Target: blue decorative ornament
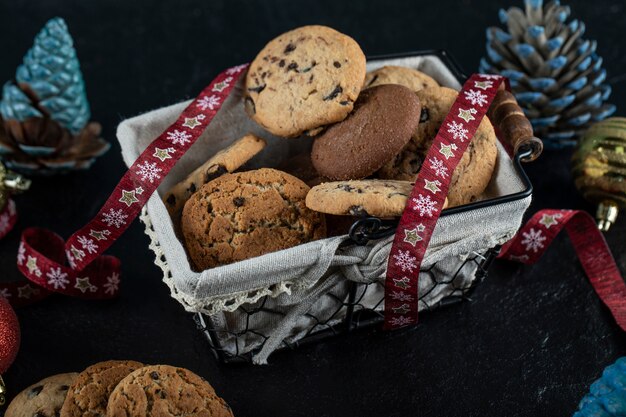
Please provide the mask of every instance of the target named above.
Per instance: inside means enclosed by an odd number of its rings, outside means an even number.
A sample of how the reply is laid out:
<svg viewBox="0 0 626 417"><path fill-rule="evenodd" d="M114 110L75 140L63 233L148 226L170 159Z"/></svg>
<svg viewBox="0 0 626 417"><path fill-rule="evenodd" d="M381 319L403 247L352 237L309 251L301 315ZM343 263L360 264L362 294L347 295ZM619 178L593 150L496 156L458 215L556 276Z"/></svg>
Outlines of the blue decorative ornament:
<svg viewBox="0 0 626 417"><path fill-rule="evenodd" d="M88 168L95 158L108 150L109 144L99 137L101 127L96 123L89 123L90 109L86 95L84 82L71 35L64 20L60 18L52 18L37 35L33 45L24 57L23 62L17 69L15 79L4 83L0 105L0 156L9 167L28 173L47 173Z"/></svg>
<svg viewBox="0 0 626 417"><path fill-rule="evenodd" d="M572 417L609 417L626 416L626 357L622 357L613 364L604 370L602 376L591 385L589 394L583 397L579 405L579 410Z"/></svg>
<svg viewBox="0 0 626 417"><path fill-rule="evenodd" d="M578 20L568 21L571 9L556 0L544 4L542 0L525 0L525 10L515 7L499 11L500 23L506 26L506 31L498 27L487 28L486 57L481 59L479 71L504 75L510 79L512 89L520 105L530 120L538 137L542 138L547 148L559 148L575 145L581 135L592 123L603 120L615 112L616 106L606 103L611 93L610 85L605 84L606 72L602 67L602 59L596 52L597 42L583 39L585 24Z"/></svg>

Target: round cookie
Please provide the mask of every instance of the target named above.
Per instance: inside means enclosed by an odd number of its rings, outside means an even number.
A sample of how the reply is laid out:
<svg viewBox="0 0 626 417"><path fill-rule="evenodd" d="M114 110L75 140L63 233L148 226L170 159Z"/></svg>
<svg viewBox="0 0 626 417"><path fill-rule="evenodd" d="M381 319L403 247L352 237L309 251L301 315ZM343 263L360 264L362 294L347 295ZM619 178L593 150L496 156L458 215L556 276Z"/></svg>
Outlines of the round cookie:
<svg viewBox="0 0 626 417"><path fill-rule="evenodd" d="M144 366L142 363L131 361L123 361L111 360L92 365L80 373L68 391L67 397L61 410L60 417L96 417L105 416L108 400L111 393L120 381L130 373Z"/></svg>
<svg viewBox="0 0 626 417"><path fill-rule="evenodd" d="M211 385L203 379L187 369L164 365L155 365L141 368L129 374L119 383L110 396L107 407L107 417L127 417L131 416L144 417L158 416L215 417L233 417L232 411L223 399L217 396Z"/></svg>
<svg viewBox="0 0 626 417"><path fill-rule="evenodd" d="M343 120L351 111L360 91L365 75L365 56L357 43L350 37L325 26L312 25L301 27L285 33L272 40L264 47L251 64L246 77L245 106L250 117L270 132L276 135L286 137L295 137L306 131L317 129L321 126Z"/></svg>
<svg viewBox="0 0 626 417"><path fill-rule="evenodd" d="M407 88L399 85L380 85L363 91L355 104L354 111L345 120L330 127L321 135L315 139L311 153L312 162L317 171L323 176L336 180L361 179L374 173L403 149L418 126L421 107L418 97Z"/></svg>
<svg viewBox="0 0 626 417"><path fill-rule="evenodd" d="M393 84L398 84L406 87L415 92L428 88L436 87L440 86L433 78L422 72L411 68L396 66L385 66L366 74L363 89L378 85Z"/></svg>
<svg viewBox="0 0 626 417"><path fill-rule="evenodd" d="M78 375L78 373L66 373L52 376L44 379L30 386L18 394L9 405L5 413L5 417L54 417L58 416L67 394L68 390Z"/></svg>
<svg viewBox="0 0 626 417"><path fill-rule="evenodd" d="M367 215L384 218L391 217L401 217L414 185L411 181L383 180L373 180L365 180L330 182L313 187L307 195L306 204L312 210L329 214L355 216ZM446 201L443 208L448 206Z"/></svg>
<svg viewBox="0 0 626 417"><path fill-rule="evenodd" d="M325 236L325 223L322 215L308 209L304 201L309 187L300 180L284 172L267 168L256 170L224 175L205 185L191 197L184 207L182 221L182 229L188 254L197 271L250 258L302 244Z"/></svg>
<svg viewBox="0 0 626 417"><path fill-rule="evenodd" d="M406 163L413 155L418 162L423 160L437 133L454 102L458 94L455 90L444 87L421 90L416 93L422 105L421 121L412 138L412 143L406 146L398 156L387 163L376 175L380 178L413 181L421 167L421 163ZM489 183L495 167L497 156L496 134L490 121L485 116L457 167L452 175L448 197L450 208L476 201L484 191Z"/></svg>

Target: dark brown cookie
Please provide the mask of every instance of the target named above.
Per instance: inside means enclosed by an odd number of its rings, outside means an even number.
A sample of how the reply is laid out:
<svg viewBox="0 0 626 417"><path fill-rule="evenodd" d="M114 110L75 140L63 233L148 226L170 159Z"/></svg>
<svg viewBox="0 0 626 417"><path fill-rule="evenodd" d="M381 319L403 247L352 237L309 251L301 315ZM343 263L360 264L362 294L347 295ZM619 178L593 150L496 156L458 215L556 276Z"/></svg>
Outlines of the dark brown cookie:
<svg viewBox="0 0 626 417"><path fill-rule="evenodd" d="M320 174L331 179L342 180L365 178L375 172L402 150L419 124L421 106L418 97L406 87L391 84L373 87L362 92L355 104L354 110L345 120L330 127L314 141L311 156L313 165Z"/></svg>
<svg viewBox="0 0 626 417"><path fill-rule="evenodd" d="M65 373L46 378L30 386L17 395L9 405L5 413L5 417L57 417L63 404L70 386L74 381L78 375L77 373Z"/></svg>
<svg viewBox="0 0 626 417"><path fill-rule="evenodd" d="M285 33L270 41L257 56L251 64L246 78L246 91L245 106L248 113L256 122L275 135L286 137L293 137L327 124L342 120L349 114L361 88L365 75L365 57L358 44L350 37L325 26L312 25L301 27Z"/></svg>
<svg viewBox="0 0 626 417"><path fill-rule="evenodd" d="M109 398L106 417L233 417L232 411L225 401L216 395L215 391L209 383L197 375L187 369L164 365L155 365L141 368L126 376L116 387Z"/></svg>
<svg viewBox="0 0 626 417"><path fill-rule="evenodd" d="M69 389L68 394L61 410L60 417L98 417L105 416L108 400L111 393L120 381L132 372L144 366L143 364L135 361L125 361L111 360L92 365L81 372Z"/></svg>
<svg viewBox="0 0 626 417"><path fill-rule="evenodd" d="M186 204L183 211L182 228L188 254L197 271L250 258L302 244L325 236L325 224L323 216L307 208L304 201L310 188L300 180L284 172L267 168L234 174L227 174L212 181L202 187Z"/></svg>

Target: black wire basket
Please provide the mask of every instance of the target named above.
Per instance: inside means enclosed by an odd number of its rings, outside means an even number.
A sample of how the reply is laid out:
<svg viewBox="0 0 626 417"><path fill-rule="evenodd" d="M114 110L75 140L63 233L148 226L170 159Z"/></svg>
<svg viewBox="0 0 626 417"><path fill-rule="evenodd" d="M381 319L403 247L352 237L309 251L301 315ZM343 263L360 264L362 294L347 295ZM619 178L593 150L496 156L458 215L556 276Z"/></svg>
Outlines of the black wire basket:
<svg viewBox="0 0 626 417"><path fill-rule="evenodd" d="M311 309L302 311L294 328L279 337L273 324L285 319L293 305L278 299L290 295L280 290L277 295L262 293L255 297L251 290L252 296L243 303L225 304L218 310L203 307L204 300L188 295L194 303L183 303L188 310L196 312L194 317L198 327L204 335L217 359L223 363L250 362L265 363L254 356L265 357L275 350L295 349L299 346L321 341L328 338L379 325L384 319L384 278L378 277L372 281L360 282L343 279L328 290L320 291ZM468 300L474 288L484 280L490 265L499 252L499 245L511 237L516 229L515 224L506 222L506 233L501 230L498 239L489 239L490 243L454 254L452 261L444 259L428 263L420 272L419 310L423 313ZM530 203L532 186L522 167L522 162L537 156L537 149L522 145L506 164L509 174L515 176L517 186L504 193L491 194L487 199L444 210L439 218L445 222L447 216L452 216L450 222L464 228L466 223L459 223L459 218L476 214L481 209L491 209L501 205L515 211L515 221L520 222L524 212ZM395 233L398 221L385 220L365 215L351 226L348 239L341 244L339 252L367 245L386 244ZM396 62L422 56L435 56L461 85L467 79L453 59L445 51L423 51L412 53L374 57L369 61ZM164 270L165 280L172 290L174 298L180 299L180 292L176 286L163 251L156 250L160 244L155 237L150 216L146 214L147 233L152 237L152 248L157 255L157 264ZM501 156L505 152L506 144L500 147Z"/></svg>

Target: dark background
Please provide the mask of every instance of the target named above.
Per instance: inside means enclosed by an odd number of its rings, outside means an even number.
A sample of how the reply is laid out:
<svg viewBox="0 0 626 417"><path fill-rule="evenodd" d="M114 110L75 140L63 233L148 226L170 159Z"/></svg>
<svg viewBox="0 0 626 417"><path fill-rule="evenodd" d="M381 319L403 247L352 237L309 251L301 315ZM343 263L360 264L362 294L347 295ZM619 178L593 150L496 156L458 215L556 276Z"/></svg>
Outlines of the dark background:
<svg viewBox="0 0 626 417"><path fill-rule="evenodd" d="M231 405L236 416L570 416L590 384L604 368L626 352L626 338L594 294L566 237L559 238L538 265L524 267L498 261L471 301L423 316L418 328L387 335L371 330L273 356L268 367L218 365L191 318L170 295L153 260L142 225L137 221L109 252L120 257L123 263L122 296L114 302L89 302L57 296L18 311L23 340L16 362L4 376L11 395L42 378L58 372L79 371L97 361L119 358L184 366L207 378ZM0 0L0 81L10 79L37 32L51 16L64 16L74 37L95 119L103 123L105 136L114 146L90 171L51 178L35 178L31 192L17 198L21 218L16 230L0 243L0 279L19 279L14 260L20 231L27 226L49 226L66 237L92 218L124 172L114 129L122 119L194 96L223 68L251 60L259 49L273 36L299 25L314 23L329 25L356 38L368 56L442 47L450 52L467 72L475 71L484 52L485 27L498 23L497 9L523 2L433 1L201 1L168 1ZM622 115L626 86L625 4L617 0L570 1L574 15L587 23L587 37L597 39L614 92L612 98ZM574 190L569 171L569 151L547 152L527 169L536 188L532 212L544 207L593 209ZM626 212L607 236L621 270L626 272Z"/></svg>

